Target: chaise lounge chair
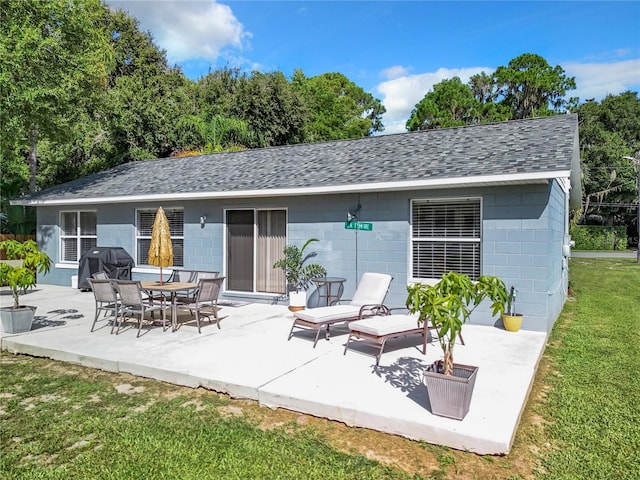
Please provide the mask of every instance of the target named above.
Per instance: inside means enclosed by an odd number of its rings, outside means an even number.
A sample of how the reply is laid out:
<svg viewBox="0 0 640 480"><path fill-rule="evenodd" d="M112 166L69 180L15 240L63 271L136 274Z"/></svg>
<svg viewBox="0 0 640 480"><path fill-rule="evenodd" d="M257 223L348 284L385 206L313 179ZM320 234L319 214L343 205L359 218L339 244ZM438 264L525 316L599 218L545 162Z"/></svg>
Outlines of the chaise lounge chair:
<svg viewBox="0 0 640 480"><path fill-rule="evenodd" d="M393 314L391 310L381 309L382 315L378 315L358 321L350 322L349 326L350 332L344 351L345 356L353 338L361 340L355 344L362 343L380 348L376 355L376 366L379 364L380 358L384 350L387 340L402 337L413 334L422 334L422 353L426 355L426 349L428 336L429 324L428 319L419 324L417 314Z"/></svg>
<svg viewBox="0 0 640 480"><path fill-rule="evenodd" d="M328 341L330 334L330 326L337 323L359 320L368 316L375 315L382 306L392 280L391 275L369 272L365 272L362 276L352 299L346 304L338 304L299 311L294 314L294 321L288 338L290 341L295 328L317 330L313 347L315 348L318 341L321 329L325 328L325 337Z"/></svg>

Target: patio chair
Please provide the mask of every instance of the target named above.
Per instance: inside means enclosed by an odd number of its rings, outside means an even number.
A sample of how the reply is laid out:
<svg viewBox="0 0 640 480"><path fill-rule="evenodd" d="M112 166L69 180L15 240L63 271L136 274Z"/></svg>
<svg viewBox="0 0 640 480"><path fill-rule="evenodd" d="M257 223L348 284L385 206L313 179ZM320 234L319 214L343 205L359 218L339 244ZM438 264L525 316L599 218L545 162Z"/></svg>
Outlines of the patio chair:
<svg viewBox="0 0 640 480"><path fill-rule="evenodd" d="M117 294L109 279L99 279L91 278L86 280L88 280L95 299L95 316L90 331L93 332L101 313L103 314L105 320L110 320L112 324L111 333L113 333L113 328L116 323L119 312L119 307Z"/></svg>
<svg viewBox="0 0 640 480"><path fill-rule="evenodd" d="M299 311L294 313L294 320L288 337L290 341L295 328L316 330L316 334L313 346L314 349L317 344L321 330L325 328L325 337L328 341L330 334L330 326L336 323L355 321L376 314L382 306L392 280L391 276L387 274L365 272L362 276L352 299L339 301L333 305Z"/></svg>
<svg viewBox="0 0 640 480"><path fill-rule="evenodd" d="M156 311L162 311L162 321L163 331L166 331L166 309L168 308L166 302L162 302L158 305L154 305L152 299L144 298L142 289L139 281L119 280L114 280L113 283L117 289L121 306L120 313L120 319L117 323L116 336L119 332L120 326L124 322L124 318L128 316L133 316L138 317L138 328L137 337L139 337L144 318L147 313L153 314Z"/></svg>
<svg viewBox="0 0 640 480"><path fill-rule="evenodd" d="M189 282L194 283L199 283L200 280L205 279L218 278L219 272L215 271L199 271L193 270L193 275L189 281ZM177 296L177 301L185 303L191 303L195 302L198 291L197 287L184 294Z"/></svg>
<svg viewBox="0 0 640 480"><path fill-rule="evenodd" d="M216 278L220 275L218 271L196 271L196 273L193 281L197 283L202 279L205 279Z"/></svg>
<svg viewBox="0 0 640 480"><path fill-rule="evenodd" d="M189 310L192 316L195 311L195 318L198 329L198 333L201 333L200 317L205 315L211 324L211 315L215 318L217 326L220 330L220 320L217 314L218 308L217 302L221 286L226 277L217 277L215 278L205 278L200 280L198 286L197 293L193 301L186 301L182 300L178 296L176 308L182 310Z"/></svg>
<svg viewBox="0 0 640 480"><path fill-rule="evenodd" d="M174 269L170 277L166 282L169 283L183 282L188 283L194 282L196 270ZM161 292L156 293L150 292L145 292L142 297L146 296L153 304L155 301L159 301L160 303L165 302L168 300L165 293Z"/></svg>
<svg viewBox="0 0 640 480"><path fill-rule="evenodd" d="M196 271L194 270L174 269L172 274L169 280L171 282L187 282L187 283L195 281Z"/></svg>
<svg viewBox="0 0 640 480"><path fill-rule="evenodd" d="M99 271L94 273L93 272L92 277L93 279L104 280L108 280L109 278L107 274L103 271Z"/></svg>
<svg viewBox="0 0 640 480"><path fill-rule="evenodd" d="M379 309L379 315L368 318L351 322L349 324L350 333L344 351L344 356L353 339L359 339L355 344L362 344L379 347L376 355L376 366L378 366L387 341L389 340L414 334L422 334L422 353L426 355L426 349L428 337L428 330L434 327L429 327L428 319L424 321L421 325L418 322L419 316L415 314L403 313L391 313L395 310L402 310L406 313L406 308L399 308L397 309Z"/></svg>

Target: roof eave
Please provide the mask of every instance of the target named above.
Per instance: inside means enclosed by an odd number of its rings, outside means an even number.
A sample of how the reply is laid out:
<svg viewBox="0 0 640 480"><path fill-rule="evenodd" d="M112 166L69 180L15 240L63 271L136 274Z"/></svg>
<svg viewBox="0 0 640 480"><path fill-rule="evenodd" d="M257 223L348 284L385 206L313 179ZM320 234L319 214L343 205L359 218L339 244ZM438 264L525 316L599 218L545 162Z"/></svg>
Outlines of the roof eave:
<svg viewBox="0 0 640 480"><path fill-rule="evenodd" d="M192 200L271 197L284 196L318 195L373 192L383 192L461 187L504 186L504 185L545 183L552 179L570 177L571 170L560 170L530 173L467 177L413 180L390 182L380 182L356 184L274 189L218 191L160 194L149 194L120 196L72 198L68 199L58 198L53 199L11 200L12 205L37 206L67 206L85 204L102 204L131 203L176 200Z"/></svg>

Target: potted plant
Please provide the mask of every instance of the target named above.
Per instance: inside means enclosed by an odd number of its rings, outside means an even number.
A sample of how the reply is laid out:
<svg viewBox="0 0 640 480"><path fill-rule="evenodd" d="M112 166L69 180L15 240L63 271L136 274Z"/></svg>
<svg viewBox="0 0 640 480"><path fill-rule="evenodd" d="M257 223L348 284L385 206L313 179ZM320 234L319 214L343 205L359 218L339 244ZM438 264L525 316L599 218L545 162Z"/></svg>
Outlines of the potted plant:
<svg viewBox="0 0 640 480"><path fill-rule="evenodd" d="M506 330L512 332L517 332L521 328L523 317L523 315L519 313L516 313L515 308L516 293L517 291L514 286L511 286L508 299L506 312L503 316L503 323Z"/></svg>
<svg viewBox="0 0 640 480"><path fill-rule="evenodd" d="M289 309L292 311L298 311L304 309L306 305L306 291L312 279L321 277L326 275L326 269L318 264L305 264L309 259L317 255L317 252L305 253L306 248L313 242L318 242L319 240L315 238L309 238L300 249L295 245L289 245L285 247L283 252L284 257L274 263L273 268L280 268L284 270L289 292Z"/></svg>
<svg viewBox="0 0 640 480"><path fill-rule="evenodd" d="M0 249L4 250L8 260L22 262L0 262L0 283L10 286L13 297L13 307L0 307L0 317L4 333L21 333L31 329L36 307L21 306L19 302L19 295L37 284L36 274L49 272L51 260L48 255L40 250L36 242L32 240L21 242L14 240L0 241Z"/></svg>
<svg viewBox="0 0 640 480"><path fill-rule="evenodd" d="M419 322L430 321L437 333L439 343L443 351L444 359L436 362L424 372L424 381L427 387L432 413L439 415L462 420L468 412L478 367L453 363L453 350L463 324L467 321L474 309L485 299L491 300L492 315L503 314L509 295L504 282L496 276L481 276L474 282L467 275L454 272L450 272L443 275L439 282L434 285L427 285L419 283L408 286L408 297L406 303L410 312L419 314Z"/></svg>

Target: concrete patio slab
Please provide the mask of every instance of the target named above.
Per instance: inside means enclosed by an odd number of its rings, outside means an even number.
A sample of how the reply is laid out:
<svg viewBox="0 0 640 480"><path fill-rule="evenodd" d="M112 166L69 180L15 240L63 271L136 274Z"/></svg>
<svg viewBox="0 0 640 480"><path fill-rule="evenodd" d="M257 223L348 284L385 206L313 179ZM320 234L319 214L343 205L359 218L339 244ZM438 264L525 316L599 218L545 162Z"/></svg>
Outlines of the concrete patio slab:
<svg viewBox="0 0 640 480"><path fill-rule="evenodd" d="M465 345L457 345L454 351L456 362L480 366L470 410L462 422L432 415L426 389L422 383L422 370L442 355L436 341L428 344L426 356L421 353L419 335L389 342L377 369L372 348L356 345L343 354L348 331L344 326L335 328L329 341L322 340L313 348L313 332L296 332L291 340L287 340L293 317L286 307L279 305L251 304L242 306L223 306L220 311L221 327L205 322L199 335L193 322L181 324L176 332L159 327L145 328L140 338L136 338L137 329L127 325L117 336L109 334L111 327L99 321L97 331L89 332L94 314L93 294L66 287L42 285L22 297L22 303L39 307L31 332L14 335L0 333L0 347L6 351L50 358L114 372L123 372L184 386L207 388L239 398L252 399L269 408L284 408L405 437L483 454L505 454L509 452L547 338L544 333L523 331L512 333L496 327L464 325ZM0 302L6 306L11 299L4 287L0 292Z"/></svg>

